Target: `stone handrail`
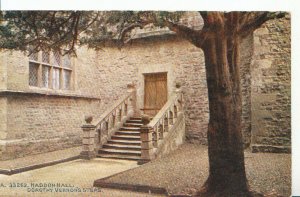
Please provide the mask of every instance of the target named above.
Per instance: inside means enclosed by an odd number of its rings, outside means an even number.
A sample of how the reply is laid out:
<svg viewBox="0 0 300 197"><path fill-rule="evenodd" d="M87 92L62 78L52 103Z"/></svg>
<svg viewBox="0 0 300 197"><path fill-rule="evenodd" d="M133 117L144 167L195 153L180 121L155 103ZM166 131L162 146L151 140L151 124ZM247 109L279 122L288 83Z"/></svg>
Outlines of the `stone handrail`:
<svg viewBox="0 0 300 197"><path fill-rule="evenodd" d="M181 91L178 88L173 95L169 98L167 102L156 115L147 125L143 125L141 129L141 138L142 144L141 146L142 150L141 161L138 163L144 163L150 161L156 157L156 152L158 152L161 145L164 139L173 128L176 123L178 116L179 118L179 113L182 114L183 108L183 96Z"/></svg>
<svg viewBox="0 0 300 197"><path fill-rule="evenodd" d="M133 116L134 110L133 102L135 94L134 89L129 89L126 94L119 99L100 116L96 121L92 121L93 118L90 116L85 117L86 124L82 126L83 132L83 150L81 154L83 158L88 159L95 157L96 152L100 149L102 145L106 143L114 133L114 132L118 130L126 120Z"/></svg>
<svg viewBox="0 0 300 197"><path fill-rule="evenodd" d="M96 122L97 122L96 127L100 127L103 122L108 122L109 119L113 116L118 113L117 110L120 110L119 113L120 118L122 114L122 111L126 116L128 112L128 104L132 98L132 92L130 92L123 96L119 99L109 108L100 116ZM121 121L120 119L119 121Z"/></svg>

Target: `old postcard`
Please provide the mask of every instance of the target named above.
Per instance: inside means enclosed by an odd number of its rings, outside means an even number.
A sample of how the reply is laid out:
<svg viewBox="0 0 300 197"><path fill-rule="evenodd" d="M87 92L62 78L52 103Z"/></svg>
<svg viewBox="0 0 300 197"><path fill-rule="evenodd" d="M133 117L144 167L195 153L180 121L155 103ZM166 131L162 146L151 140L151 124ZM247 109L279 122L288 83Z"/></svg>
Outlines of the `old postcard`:
<svg viewBox="0 0 300 197"><path fill-rule="evenodd" d="M198 196L230 197L245 196L292 196L291 185L291 38L291 21L294 13L288 9L255 11L246 9L232 10L206 11L201 7L189 10L139 9L78 9L58 10L50 8L45 10L19 10L5 9L1 10L0 42L0 196Z"/></svg>

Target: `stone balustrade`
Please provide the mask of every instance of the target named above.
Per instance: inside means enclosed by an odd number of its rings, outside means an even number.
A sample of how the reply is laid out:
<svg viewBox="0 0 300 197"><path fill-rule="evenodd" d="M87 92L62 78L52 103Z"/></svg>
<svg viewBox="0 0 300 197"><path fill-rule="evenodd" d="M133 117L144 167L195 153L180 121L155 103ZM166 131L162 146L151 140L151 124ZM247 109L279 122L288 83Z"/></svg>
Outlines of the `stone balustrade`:
<svg viewBox="0 0 300 197"><path fill-rule="evenodd" d="M95 157L97 152L110 138L122 125L128 119L134 114L135 94L135 89L130 87L129 87L126 95L125 95L119 99L109 108L94 122L92 116L86 116L85 118L86 124L82 125L83 135L83 149L81 155L83 159L91 159Z"/></svg>
<svg viewBox="0 0 300 197"><path fill-rule="evenodd" d="M184 116L183 111L183 96L181 90L177 89L170 98L167 102L154 118L149 122L145 121L145 123L141 129L141 142L142 140L141 149L141 159L138 163L142 164L150 161L157 157L157 154L162 147L163 142L170 133L172 131L176 130L178 120L180 115L180 121L184 123L184 118L181 118ZM185 126L183 130L183 134L184 132Z"/></svg>

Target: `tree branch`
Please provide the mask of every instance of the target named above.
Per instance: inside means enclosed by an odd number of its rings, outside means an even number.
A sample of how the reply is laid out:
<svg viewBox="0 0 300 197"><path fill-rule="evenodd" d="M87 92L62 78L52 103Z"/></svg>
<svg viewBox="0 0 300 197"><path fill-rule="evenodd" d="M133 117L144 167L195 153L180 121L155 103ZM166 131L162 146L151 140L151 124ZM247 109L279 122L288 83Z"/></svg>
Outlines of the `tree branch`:
<svg viewBox="0 0 300 197"><path fill-rule="evenodd" d="M130 24L122 29L121 32L118 37L118 42L119 46L117 47L121 48L123 45L123 44L128 42L129 40L130 42L130 38L126 40L125 39L125 38L127 34L128 33L129 33L134 29L138 27L142 29L143 28L147 25L153 22L149 21L146 21L148 22L139 22L131 24Z"/></svg>
<svg viewBox="0 0 300 197"><path fill-rule="evenodd" d="M206 11L199 11L200 14L204 22L204 26L206 24L208 24L208 12Z"/></svg>
<svg viewBox="0 0 300 197"><path fill-rule="evenodd" d="M77 15L75 19L76 21L74 27L74 32L73 34L71 47L68 49L66 54L70 52L70 53L74 52L76 55L75 50L74 48L76 43L78 39L78 26L81 14L80 13L79 11L78 13L75 14Z"/></svg>
<svg viewBox="0 0 300 197"><path fill-rule="evenodd" d="M69 30L62 35L61 34L60 38L49 45L49 48L54 48L55 50L59 50L57 49L61 47L59 46L58 48L57 45L59 45L65 41L65 39L69 39L66 37L70 36L72 40L70 40L71 42L70 46L74 49L75 43L76 40L77 42L77 36L79 36L74 34L77 34L77 29L76 31L79 21L80 13L72 12L72 16L70 16L67 20L73 19L70 26ZM70 50L69 49L67 53L69 53Z"/></svg>
<svg viewBox="0 0 300 197"><path fill-rule="evenodd" d="M124 28L123 29L120 34L119 36L119 40L123 42L124 42L124 39L127 33L130 32L135 28L140 27L138 28L142 28L147 24L137 23L133 23L135 24L131 24Z"/></svg>
<svg viewBox="0 0 300 197"><path fill-rule="evenodd" d="M240 12L240 16L239 23L240 26L244 26L246 22L250 20L251 16L252 14L253 16L253 12Z"/></svg>
<svg viewBox="0 0 300 197"><path fill-rule="evenodd" d="M248 19L248 20L245 19L244 23L240 28L238 32L241 36L241 37L245 37L253 32L257 29L263 24L267 21L273 19L279 18L283 18L285 15L285 13L277 13L263 12L262 14L258 15L252 19Z"/></svg>
<svg viewBox="0 0 300 197"><path fill-rule="evenodd" d="M195 30L186 26L174 23L166 20L165 23L165 24L171 31L175 32L178 36L183 38L189 41L196 46L200 48L202 48L203 43L204 43L207 38L209 34L209 29L205 28L204 28L201 30Z"/></svg>
<svg viewBox="0 0 300 197"><path fill-rule="evenodd" d="M77 34L80 34L88 29L91 25L95 23L99 16L100 15L98 11L96 15L89 24L82 30L80 30L82 31Z"/></svg>
<svg viewBox="0 0 300 197"><path fill-rule="evenodd" d="M234 37L236 34L238 30L240 25L239 20L240 22L240 16L241 18L240 12L232 11L233 12L229 12L225 13L225 25L226 23L225 27L226 33L228 37Z"/></svg>

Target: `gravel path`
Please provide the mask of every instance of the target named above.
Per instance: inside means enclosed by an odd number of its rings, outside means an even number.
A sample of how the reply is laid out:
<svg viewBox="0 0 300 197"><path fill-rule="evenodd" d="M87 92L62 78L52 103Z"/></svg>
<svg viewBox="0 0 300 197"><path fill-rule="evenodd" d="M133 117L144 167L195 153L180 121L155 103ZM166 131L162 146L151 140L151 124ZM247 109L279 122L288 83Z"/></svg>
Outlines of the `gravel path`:
<svg viewBox="0 0 300 197"><path fill-rule="evenodd" d="M161 159L147 163L138 168L133 169L113 176L104 182L138 185L142 185L166 188L169 193L174 194L190 194L197 190L198 191L208 176L208 163L207 148L206 146L190 144L184 144L176 151ZM253 153L246 150L245 155L246 171L250 186L251 189L263 193L269 193L276 192L284 196L290 196L291 192L291 154Z"/></svg>

